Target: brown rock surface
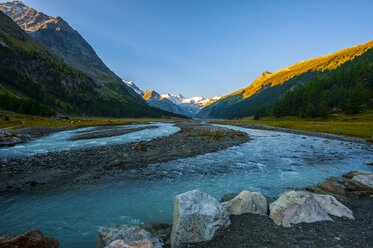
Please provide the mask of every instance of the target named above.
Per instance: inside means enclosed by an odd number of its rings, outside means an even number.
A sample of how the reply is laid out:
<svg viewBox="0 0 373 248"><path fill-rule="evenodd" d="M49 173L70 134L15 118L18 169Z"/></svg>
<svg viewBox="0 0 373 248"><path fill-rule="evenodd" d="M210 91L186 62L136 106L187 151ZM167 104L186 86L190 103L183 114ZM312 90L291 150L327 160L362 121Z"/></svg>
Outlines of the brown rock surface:
<svg viewBox="0 0 373 248"><path fill-rule="evenodd" d="M317 186L324 191L340 195L345 196L346 196L345 190L339 185L334 181L322 181L318 183Z"/></svg>
<svg viewBox="0 0 373 248"><path fill-rule="evenodd" d="M59 248L60 246L57 240L53 238L46 237L43 233L38 230L33 230L18 235L10 234L0 237L0 247L3 248Z"/></svg>
<svg viewBox="0 0 373 248"><path fill-rule="evenodd" d="M368 171L352 171L350 172L349 172L343 175L343 177L350 179L351 179L355 176L360 175L373 175L373 173Z"/></svg>

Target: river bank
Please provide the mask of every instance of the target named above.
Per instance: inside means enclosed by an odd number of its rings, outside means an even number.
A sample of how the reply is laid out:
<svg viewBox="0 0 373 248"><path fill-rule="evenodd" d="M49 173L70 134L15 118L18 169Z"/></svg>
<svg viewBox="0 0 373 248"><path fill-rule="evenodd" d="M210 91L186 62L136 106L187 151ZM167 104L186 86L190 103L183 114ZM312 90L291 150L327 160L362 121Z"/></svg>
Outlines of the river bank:
<svg viewBox="0 0 373 248"><path fill-rule="evenodd" d="M302 135L317 137L328 139L338 140L342 141L358 143L367 144L372 144L372 142L368 142L366 139L354 137L350 137L341 135L327 133L319 132L306 131L302 130L297 130L285 128L270 126L262 124L243 124L227 123L230 125L236 126L253 129L282 132L286 133ZM216 122L219 123L220 125L220 122ZM221 124L224 125L226 124Z"/></svg>
<svg viewBox="0 0 373 248"><path fill-rule="evenodd" d="M172 135L145 141L116 145L99 146L91 148L38 154L33 156L12 158L0 161L0 192L5 193L27 191L35 191L39 192L57 189L61 186L72 185L76 186L124 179L127 175L126 171L143 168L150 164L166 162L170 160L195 156L221 150L247 142L249 138L247 134L226 128L205 125L195 121L176 122L181 131ZM53 128L23 130L23 135L28 135L58 131L63 128ZM114 135L112 131L107 131L108 136ZM140 170L137 178L142 178ZM123 132L117 132L118 136Z"/></svg>

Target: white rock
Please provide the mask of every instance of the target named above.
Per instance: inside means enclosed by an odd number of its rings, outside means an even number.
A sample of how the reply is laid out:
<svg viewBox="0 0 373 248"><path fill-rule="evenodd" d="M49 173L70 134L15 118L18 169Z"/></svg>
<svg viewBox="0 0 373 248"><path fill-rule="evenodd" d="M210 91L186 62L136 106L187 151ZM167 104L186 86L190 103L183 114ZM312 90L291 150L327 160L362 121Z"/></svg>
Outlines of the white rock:
<svg viewBox="0 0 373 248"><path fill-rule="evenodd" d="M373 194L373 174L365 174L367 175L360 174L362 175L357 175L353 177L350 181L345 184L348 189L355 191L365 191L371 194Z"/></svg>
<svg viewBox="0 0 373 248"><path fill-rule="evenodd" d="M263 215L267 214L268 208L267 201L265 197L259 193L255 192L251 192L244 190L241 193L229 201L222 203L222 204L227 210L229 214L238 215L240 215L246 213L260 214Z"/></svg>
<svg viewBox="0 0 373 248"><path fill-rule="evenodd" d="M230 224L229 214L226 210L216 199L209 195L198 190L194 190L178 195L174 199L174 210L173 223L171 237L171 248L180 247L182 244L195 243L211 240L213 238L217 231L227 228Z"/></svg>
<svg viewBox="0 0 373 248"><path fill-rule="evenodd" d="M127 243L122 240L116 240L110 243L109 248L154 248L153 244L148 240L144 239L145 240L141 240L132 242L127 242Z"/></svg>
<svg viewBox="0 0 373 248"><path fill-rule="evenodd" d="M354 219L352 211L345 206L330 195L321 195L303 191L289 191L282 194L279 199L278 199L269 206L270 212L270 218L277 224L286 227L290 227L290 224L296 224L304 222L308 223L327 220L333 221L329 215L330 214L340 217L344 216L350 219Z"/></svg>
<svg viewBox="0 0 373 248"><path fill-rule="evenodd" d="M111 246L117 245L118 248L122 240L124 244L128 245L135 242L146 240L153 245L150 247L159 248L163 247L160 241L157 237L152 236L149 232L144 229L137 226L122 225L118 226L110 226L100 227L97 234L97 248L108 248ZM144 247L142 246L132 246L135 247Z"/></svg>

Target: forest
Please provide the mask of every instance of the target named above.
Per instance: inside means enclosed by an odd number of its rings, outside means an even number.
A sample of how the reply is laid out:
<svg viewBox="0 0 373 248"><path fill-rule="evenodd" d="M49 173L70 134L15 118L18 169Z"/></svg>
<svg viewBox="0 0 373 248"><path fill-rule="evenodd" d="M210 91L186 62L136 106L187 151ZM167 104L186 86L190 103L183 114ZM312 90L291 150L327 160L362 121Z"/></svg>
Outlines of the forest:
<svg viewBox="0 0 373 248"><path fill-rule="evenodd" d="M183 116L148 106L145 102L135 101L128 96L117 96L113 90L98 85L89 77L83 73L71 67L58 58L45 48L40 49L40 45L29 44L17 40L0 32L0 39L5 42L7 46L0 45L0 56L2 59L0 62L0 109L35 115L45 116L49 116L57 114L63 114L81 116L128 117L163 117L167 116L180 117L185 118Z"/></svg>
<svg viewBox="0 0 373 248"><path fill-rule="evenodd" d="M283 98L277 100L272 108L261 107L255 112L254 119L259 119L266 116L280 117L285 116L297 116L303 118L321 118L326 119L330 114L334 113L355 114L364 110L373 109L373 63L367 59L356 63L349 63L336 69L331 71L327 76L321 77L317 77L305 85L295 88L290 89Z"/></svg>

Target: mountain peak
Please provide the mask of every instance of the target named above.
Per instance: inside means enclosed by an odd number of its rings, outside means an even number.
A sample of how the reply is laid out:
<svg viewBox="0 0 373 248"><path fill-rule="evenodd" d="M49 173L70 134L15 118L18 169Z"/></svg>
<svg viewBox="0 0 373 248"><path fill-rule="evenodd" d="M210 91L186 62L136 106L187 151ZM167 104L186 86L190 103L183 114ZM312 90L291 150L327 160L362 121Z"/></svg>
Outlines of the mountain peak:
<svg viewBox="0 0 373 248"><path fill-rule="evenodd" d="M261 76L265 76L273 74L272 73L272 72L265 70L267 71L264 71L261 75Z"/></svg>
<svg viewBox="0 0 373 248"><path fill-rule="evenodd" d="M51 29L59 31L63 30L64 31L73 32L74 30L70 27L68 23L58 16L54 18L43 13L39 12L34 9L29 7L20 1L13 1L9 2L5 2L0 4L0 10L4 12L4 13L12 18L23 30L30 32L35 32L41 29Z"/></svg>
<svg viewBox="0 0 373 248"><path fill-rule="evenodd" d="M161 95L155 91L153 90L145 90L147 91L143 91L143 99L148 100L152 100L154 99L159 100L161 99Z"/></svg>
<svg viewBox="0 0 373 248"><path fill-rule="evenodd" d="M94 50L83 37L68 24L68 23L58 16L54 18L27 6L19 1L8 2L0 3L0 9L25 31L40 43L48 48L67 63L76 69L82 71L95 80L98 84L102 85L110 83L114 83L115 87L120 86L122 90L128 92L128 87L122 84L121 83L121 79L114 74L101 60L97 55Z"/></svg>
<svg viewBox="0 0 373 248"><path fill-rule="evenodd" d="M122 80L125 84L131 88L138 94L142 96L143 95L143 91L139 89L137 85L132 81L128 81Z"/></svg>

